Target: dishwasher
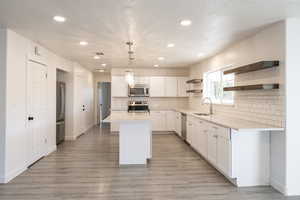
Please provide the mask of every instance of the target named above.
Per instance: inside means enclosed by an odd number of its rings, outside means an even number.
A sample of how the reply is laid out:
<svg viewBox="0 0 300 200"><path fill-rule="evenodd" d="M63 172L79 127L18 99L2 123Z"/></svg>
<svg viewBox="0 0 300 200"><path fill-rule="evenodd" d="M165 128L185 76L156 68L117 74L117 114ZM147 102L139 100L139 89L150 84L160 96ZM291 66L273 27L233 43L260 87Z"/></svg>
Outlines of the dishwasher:
<svg viewBox="0 0 300 200"><path fill-rule="evenodd" d="M184 141L186 141L187 135L187 115L183 113L181 113L181 136Z"/></svg>

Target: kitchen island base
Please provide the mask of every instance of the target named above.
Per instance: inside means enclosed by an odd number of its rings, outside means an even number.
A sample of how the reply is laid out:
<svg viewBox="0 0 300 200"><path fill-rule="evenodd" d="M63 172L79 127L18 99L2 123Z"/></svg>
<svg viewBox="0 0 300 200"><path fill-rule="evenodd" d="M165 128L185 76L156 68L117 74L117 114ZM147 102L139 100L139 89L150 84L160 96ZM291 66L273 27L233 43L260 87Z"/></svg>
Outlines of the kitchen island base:
<svg viewBox="0 0 300 200"><path fill-rule="evenodd" d="M146 165L148 159L152 158L152 133L151 122L148 120L142 121L140 120L134 121L121 121L119 131L119 165Z"/></svg>

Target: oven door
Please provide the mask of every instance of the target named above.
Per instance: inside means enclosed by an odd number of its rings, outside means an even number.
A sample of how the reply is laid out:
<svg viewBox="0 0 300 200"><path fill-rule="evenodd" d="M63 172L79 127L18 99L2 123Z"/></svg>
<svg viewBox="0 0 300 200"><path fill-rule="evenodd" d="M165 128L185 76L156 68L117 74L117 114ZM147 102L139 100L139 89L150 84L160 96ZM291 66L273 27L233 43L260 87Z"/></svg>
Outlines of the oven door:
<svg viewBox="0 0 300 200"><path fill-rule="evenodd" d="M147 95L146 94L145 88L129 88L129 96L143 97Z"/></svg>

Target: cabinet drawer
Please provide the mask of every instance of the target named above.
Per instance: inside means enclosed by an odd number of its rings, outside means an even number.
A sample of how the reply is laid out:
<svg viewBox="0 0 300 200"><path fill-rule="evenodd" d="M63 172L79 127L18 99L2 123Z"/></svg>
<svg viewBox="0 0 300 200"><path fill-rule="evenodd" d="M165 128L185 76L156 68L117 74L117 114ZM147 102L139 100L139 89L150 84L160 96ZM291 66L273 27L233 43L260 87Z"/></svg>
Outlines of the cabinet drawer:
<svg viewBox="0 0 300 200"><path fill-rule="evenodd" d="M222 137L229 140L231 139L230 133L230 129L228 128L221 127L216 125L212 125L211 128L217 132L218 137Z"/></svg>

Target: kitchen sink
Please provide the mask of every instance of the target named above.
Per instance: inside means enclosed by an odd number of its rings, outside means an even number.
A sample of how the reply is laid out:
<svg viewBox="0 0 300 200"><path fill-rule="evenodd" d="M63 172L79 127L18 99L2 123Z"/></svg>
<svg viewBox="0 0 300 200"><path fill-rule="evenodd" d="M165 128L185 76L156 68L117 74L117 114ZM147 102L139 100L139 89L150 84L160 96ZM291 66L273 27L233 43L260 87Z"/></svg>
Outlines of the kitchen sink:
<svg viewBox="0 0 300 200"><path fill-rule="evenodd" d="M194 113L195 115L202 116L210 116L210 114L206 113Z"/></svg>

